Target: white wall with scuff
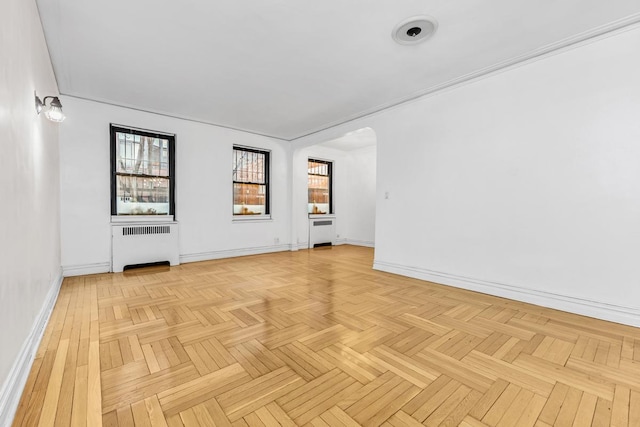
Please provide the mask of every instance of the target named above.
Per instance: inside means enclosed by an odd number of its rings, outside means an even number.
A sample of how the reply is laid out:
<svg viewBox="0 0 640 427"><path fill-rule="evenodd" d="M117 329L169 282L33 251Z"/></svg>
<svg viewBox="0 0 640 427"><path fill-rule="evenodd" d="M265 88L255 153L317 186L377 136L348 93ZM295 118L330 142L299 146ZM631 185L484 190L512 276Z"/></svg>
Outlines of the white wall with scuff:
<svg viewBox="0 0 640 427"><path fill-rule="evenodd" d="M57 94L58 89L52 69L35 2L18 0L3 1L0 17L0 186L1 215L0 228L0 343L0 423L9 422L13 414L2 413L13 408L2 407L6 398L15 400L15 396L5 396L5 392L15 392L15 388L20 388L21 375L17 370L29 368L31 346L36 345L39 337L36 324L43 315L48 298L54 298L61 278L60 263L58 125L35 113L34 90L41 97Z"/></svg>

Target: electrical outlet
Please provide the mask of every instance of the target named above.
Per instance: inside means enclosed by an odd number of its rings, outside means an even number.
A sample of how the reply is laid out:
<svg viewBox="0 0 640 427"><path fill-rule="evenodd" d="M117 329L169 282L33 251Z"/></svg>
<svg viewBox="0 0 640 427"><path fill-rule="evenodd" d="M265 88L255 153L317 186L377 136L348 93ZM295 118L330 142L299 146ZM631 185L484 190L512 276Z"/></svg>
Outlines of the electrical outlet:
<svg viewBox="0 0 640 427"><path fill-rule="evenodd" d="M280 242L280 240L277 236L275 239L274 237L274 242L275 244L279 244Z"/></svg>
<svg viewBox="0 0 640 427"><path fill-rule="evenodd" d="M340 234L337 234L337 238L340 238Z"/></svg>

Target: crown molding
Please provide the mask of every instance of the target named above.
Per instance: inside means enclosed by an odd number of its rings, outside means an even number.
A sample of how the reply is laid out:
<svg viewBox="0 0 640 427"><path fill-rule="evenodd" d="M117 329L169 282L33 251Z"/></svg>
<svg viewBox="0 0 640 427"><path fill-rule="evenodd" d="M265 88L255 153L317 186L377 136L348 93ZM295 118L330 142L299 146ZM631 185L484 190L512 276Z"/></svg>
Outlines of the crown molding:
<svg viewBox="0 0 640 427"><path fill-rule="evenodd" d="M218 123L203 120L184 115L173 114L157 110L143 108L128 104L122 104L99 98L94 98L82 96L67 92L59 92L62 96L90 102L94 102L106 105L133 110L145 113L151 114L202 124L216 127L232 131L241 132L285 142L291 142L291 140L276 136L258 132L257 131L229 126Z"/></svg>
<svg viewBox="0 0 640 427"><path fill-rule="evenodd" d="M352 115L347 118L330 122L307 133L299 135L287 141L293 142L351 122L383 113L387 110L402 106L476 81L493 76L502 72L540 60L629 31L640 27L640 12L613 22L573 36L497 63L439 84L431 86L390 102L384 103Z"/></svg>
<svg viewBox="0 0 640 427"><path fill-rule="evenodd" d="M132 105L116 103L105 99L85 97L62 91L60 95L148 113L217 127L229 130L247 133L280 141L294 143L302 139L351 122L376 115L391 109L435 95L447 90L451 90L466 84L490 77L504 71L540 60L562 52L577 48L637 28L640 24L640 12L621 19L589 30L511 58L433 86L419 90L409 95L386 102L337 120L326 123L307 132L292 136L272 135L249 129L236 127L183 115L178 115L156 110L146 109Z"/></svg>

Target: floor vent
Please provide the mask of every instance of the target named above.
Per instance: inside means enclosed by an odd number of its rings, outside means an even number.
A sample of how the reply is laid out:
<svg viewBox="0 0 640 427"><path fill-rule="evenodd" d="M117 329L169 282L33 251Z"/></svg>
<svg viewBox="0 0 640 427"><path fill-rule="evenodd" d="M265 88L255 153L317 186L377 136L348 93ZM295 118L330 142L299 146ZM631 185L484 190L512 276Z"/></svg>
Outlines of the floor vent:
<svg viewBox="0 0 640 427"><path fill-rule="evenodd" d="M170 263L167 261L161 261L159 262L153 262L149 263L137 264L128 265L124 267L124 271L128 271L138 269L146 268L151 267L166 266L170 266Z"/></svg>
<svg viewBox="0 0 640 427"><path fill-rule="evenodd" d="M317 243L313 245L314 248L321 247L333 246L334 245L330 242L327 242L323 243Z"/></svg>

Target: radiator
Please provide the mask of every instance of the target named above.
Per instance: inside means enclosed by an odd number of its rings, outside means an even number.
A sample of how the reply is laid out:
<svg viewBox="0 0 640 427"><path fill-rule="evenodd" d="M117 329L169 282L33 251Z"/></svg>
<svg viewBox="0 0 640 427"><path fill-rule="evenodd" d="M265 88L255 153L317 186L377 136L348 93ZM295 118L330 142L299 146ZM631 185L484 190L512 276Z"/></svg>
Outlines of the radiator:
<svg viewBox="0 0 640 427"><path fill-rule="evenodd" d="M179 265L178 224L174 222L161 223L132 223L112 224L112 272L122 272L125 266L168 261L172 265Z"/></svg>
<svg viewBox="0 0 640 427"><path fill-rule="evenodd" d="M335 217L326 217L322 218L313 218L309 219L309 249L319 245L334 245L336 240L336 232Z"/></svg>

